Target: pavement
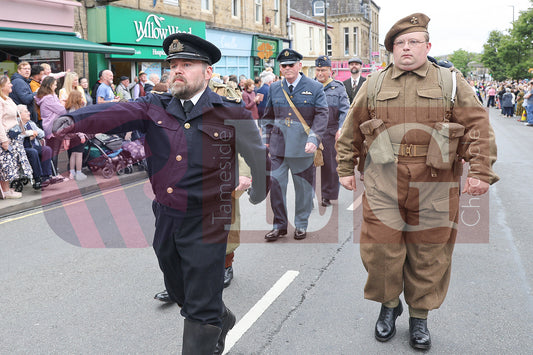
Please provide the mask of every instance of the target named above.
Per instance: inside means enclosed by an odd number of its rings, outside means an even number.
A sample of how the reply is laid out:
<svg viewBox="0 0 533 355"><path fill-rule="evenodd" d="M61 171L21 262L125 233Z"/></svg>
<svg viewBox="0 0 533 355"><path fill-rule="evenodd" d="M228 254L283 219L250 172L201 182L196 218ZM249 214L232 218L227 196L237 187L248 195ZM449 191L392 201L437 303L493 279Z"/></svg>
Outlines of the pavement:
<svg viewBox="0 0 533 355"><path fill-rule="evenodd" d="M12 199L0 200L0 218L1 218L47 205L76 198L80 196L113 188L149 178L147 172L141 169L137 166L133 166L133 172L129 174L116 175L106 180L102 175L100 171L93 173L87 168L83 168L83 173L87 175L87 179L82 181L70 180L54 184L40 190L33 190L31 183L25 185L20 199ZM61 173L61 175L68 178L69 172ZM59 165L61 166L61 160Z"/></svg>

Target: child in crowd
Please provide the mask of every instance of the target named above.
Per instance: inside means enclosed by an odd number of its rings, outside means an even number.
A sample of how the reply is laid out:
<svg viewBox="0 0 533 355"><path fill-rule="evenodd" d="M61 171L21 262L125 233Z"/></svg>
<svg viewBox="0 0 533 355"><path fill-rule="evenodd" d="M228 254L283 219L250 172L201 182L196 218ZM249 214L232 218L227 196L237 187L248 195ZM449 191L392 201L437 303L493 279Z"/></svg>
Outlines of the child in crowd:
<svg viewBox="0 0 533 355"><path fill-rule="evenodd" d="M63 144L65 149L68 149L70 172L70 179L75 179L79 181L87 179L87 176L82 171L83 153L86 140L86 136L82 133L75 133L69 137L65 137ZM69 94L65 104L65 108L68 112L72 112L80 108L86 106L81 92L77 90L73 90Z"/></svg>

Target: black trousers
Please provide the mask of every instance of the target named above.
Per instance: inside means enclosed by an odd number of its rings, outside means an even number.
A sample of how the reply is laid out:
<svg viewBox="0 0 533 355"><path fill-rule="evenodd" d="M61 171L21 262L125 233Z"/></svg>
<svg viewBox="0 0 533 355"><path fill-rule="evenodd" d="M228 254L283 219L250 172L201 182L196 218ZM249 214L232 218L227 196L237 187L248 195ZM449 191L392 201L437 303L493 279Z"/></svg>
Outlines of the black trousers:
<svg viewBox="0 0 533 355"><path fill-rule="evenodd" d="M221 326L221 317L224 305L222 299L226 245L228 230L225 230L225 224L217 219L213 219L210 213L197 211L191 212L182 212L170 209L154 201L153 209L156 220L156 227L153 245L154 250L158 258L159 264L164 276L165 285L171 299L181 306L181 313L185 318L205 324Z"/></svg>
<svg viewBox="0 0 533 355"><path fill-rule="evenodd" d="M335 136L333 135L325 134L322 142L324 146L323 154L324 164L320 169L321 171L321 198L332 200L337 200L339 192L339 178L336 170L337 166L335 144Z"/></svg>

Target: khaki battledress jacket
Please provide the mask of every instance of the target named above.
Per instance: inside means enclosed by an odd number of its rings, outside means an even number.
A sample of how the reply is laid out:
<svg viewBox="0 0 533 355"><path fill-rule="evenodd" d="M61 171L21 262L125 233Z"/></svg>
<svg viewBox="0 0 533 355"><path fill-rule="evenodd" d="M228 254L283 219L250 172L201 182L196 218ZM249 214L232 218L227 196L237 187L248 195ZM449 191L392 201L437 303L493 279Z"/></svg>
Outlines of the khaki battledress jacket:
<svg viewBox="0 0 533 355"><path fill-rule="evenodd" d="M367 156L364 170L363 221L361 229L360 251L364 265L368 272L368 279L365 288L365 298L384 303L397 298L403 291L406 302L414 309L429 310L439 307L445 297L449 283L452 251L456 237L459 205L460 179L462 168L461 158L470 163L469 176L492 184L499 179L492 170L492 165L496 159L496 149L493 132L489 122L488 114L479 102L467 82L458 73L457 78L457 96L450 121L463 125L465 130L457 149L458 158L453 168L446 170L431 169L426 164L426 156L414 156L396 155L396 161L388 164L376 164ZM426 147L430 144L432 129L436 123L445 121L445 105L443 91L439 85L439 68L432 63L427 62L418 69L411 71L404 71L392 65L387 69L375 102L375 118L383 120L392 143L406 147L412 145ZM364 142L365 138L359 126L372 118L368 103L367 80L363 85L351 107L336 145L338 166L337 170L339 177L352 176L359 157L366 153Z"/></svg>

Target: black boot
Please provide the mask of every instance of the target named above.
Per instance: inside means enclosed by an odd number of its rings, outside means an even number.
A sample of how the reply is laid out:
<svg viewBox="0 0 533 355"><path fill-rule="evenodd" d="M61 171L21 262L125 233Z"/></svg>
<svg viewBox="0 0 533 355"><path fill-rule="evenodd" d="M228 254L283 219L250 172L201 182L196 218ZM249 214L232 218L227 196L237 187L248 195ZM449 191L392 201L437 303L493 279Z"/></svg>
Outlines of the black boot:
<svg viewBox="0 0 533 355"><path fill-rule="evenodd" d="M376 323L375 328L375 337L378 341L385 342L389 340L394 336L396 332L395 323L397 317L401 315L403 311L403 306L400 300L399 305L394 308L389 308L382 305L381 309L380 314Z"/></svg>
<svg viewBox="0 0 533 355"><path fill-rule="evenodd" d="M232 266L228 266L230 267L225 268L224 279L224 288L226 288L230 285L234 275L233 274L233 270Z"/></svg>
<svg viewBox="0 0 533 355"><path fill-rule="evenodd" d="M167 290L165 290L158 293L154 296L154 300L155 299L165 303L171 303L173 302L170 297Z"/></svg>
<svg viewBox="0 0 533 355"><path fill-rule="evenodd" d="M42 181L40 177L38 177L34 179L33 188L36 190L38 190L42 188Z"/></svg>
<svg viewBox="0 0 533 355"><path fill-rule="evenodd" d="M423 319L410 317L409 320L410 344L414 349L424 350L428 350L431 346L431 342L430 333L427 327L427 319Z"/></svg>
<svg viewBox="0 0 533 355"><path fill-rule="evenodd" d="M222 331L219 337L218 341L216 345L216 350L214 351L214 355L220 355L223 353L225 345L225 340L226 336L230 329L234 327L236 320L235 316L226 306L225 308L222 317L221 316L222 322Z"/></svg>
<svg viewBox="0 0 533 355"><path fill-rule="evenodd" d="M182 355L213 355L221 332L221 328L207 324L204 325L200 323L186 319L185 318L183 336Z"/></svg>

